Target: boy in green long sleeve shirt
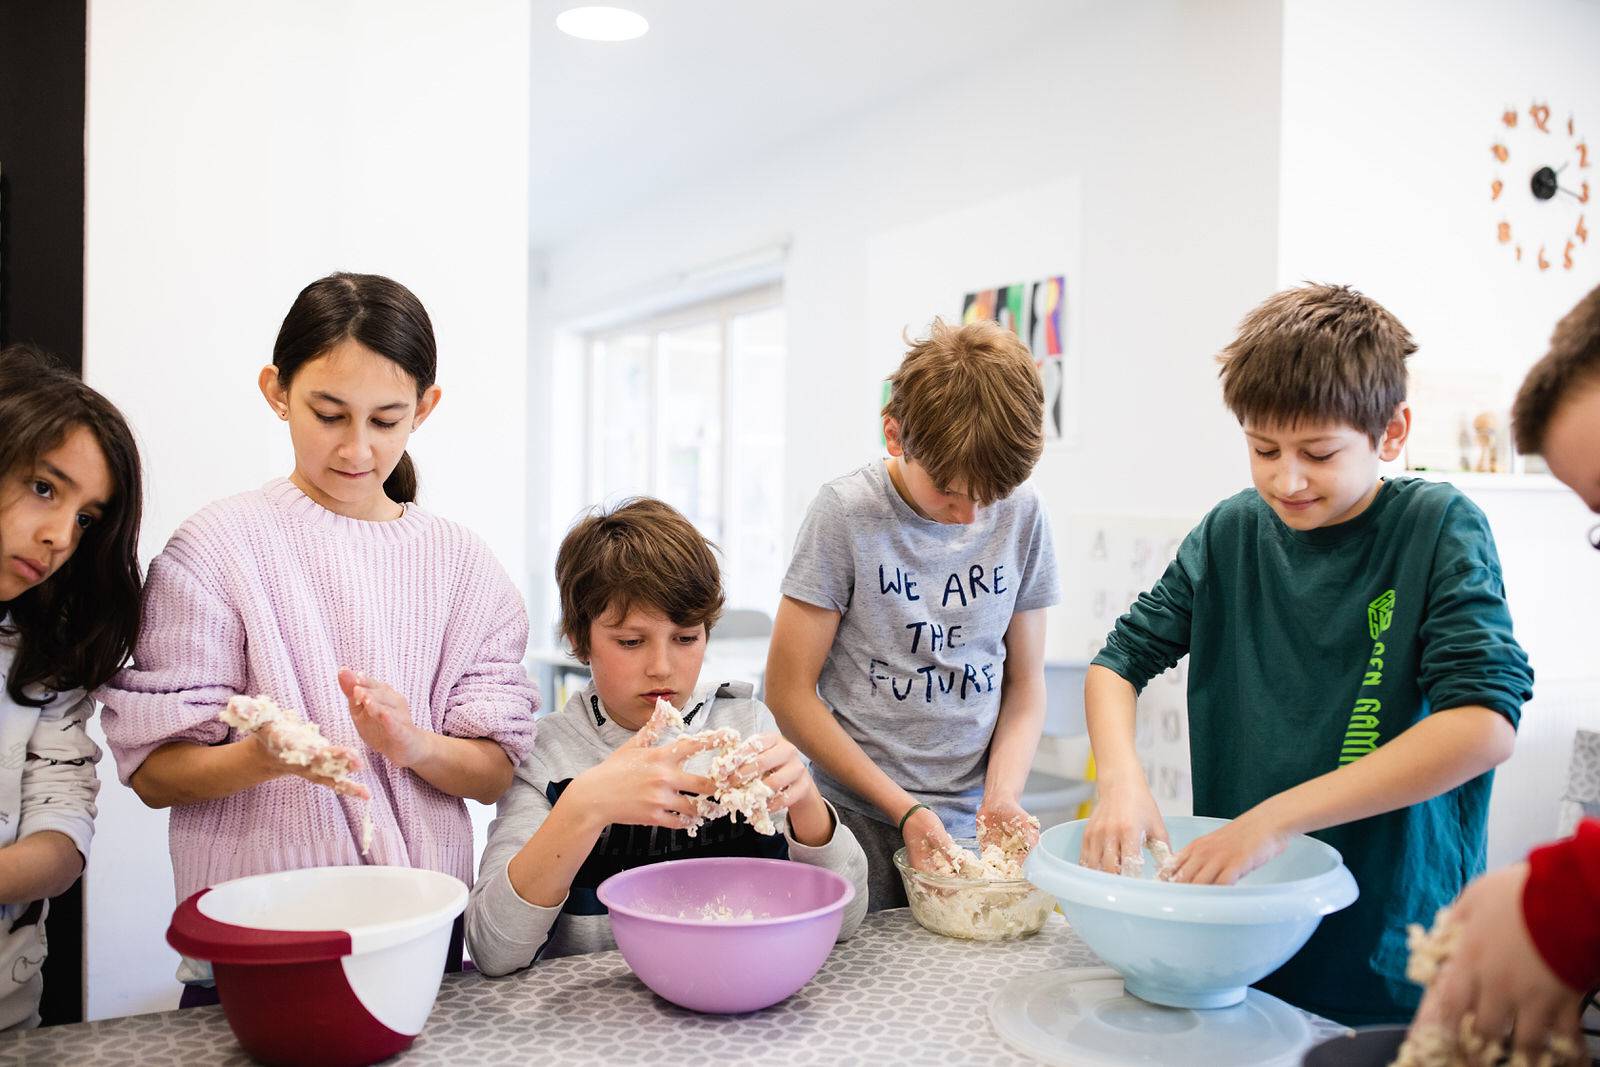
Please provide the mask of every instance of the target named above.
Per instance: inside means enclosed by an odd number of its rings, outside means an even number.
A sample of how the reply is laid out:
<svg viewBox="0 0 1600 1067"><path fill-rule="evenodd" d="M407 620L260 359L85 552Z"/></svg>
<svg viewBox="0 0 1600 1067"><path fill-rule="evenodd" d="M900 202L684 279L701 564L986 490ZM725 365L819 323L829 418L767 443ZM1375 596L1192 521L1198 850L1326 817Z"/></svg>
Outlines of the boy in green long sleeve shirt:
<svg viewBox="0 0 1600 1067"><path fill-rule="evenodd" d="M1481 512L1450 484L1379 479L1379 462L1398 458L1410 426L1404 361L1416 348L1405 328L1381 306L1347 287L1307 286L1277 294L1251 313L1221 358L1224 399L1245 429L1254 487L1221 503L1187 537L1160 581L1117 622L1086 681L1086 713L1099 773L1099 802L1085 834L1081 862L1113 872L1147 840L1167 837L1134 750L1135 695L1150 679L1190 655L1188 695L1195 813L1234 820L1179 852L1173 870L1178 881L1230 884L1280 852L1293 834L1311 833L1339 849L1361 888L1357 903L1324 919L1302 951L1258 985L1296 1005L1351 1025L1406 1021L1416 1007L1420 990L1405 979L1407 922L1428 923L1484 866L1486 813L1493 768L1510 756L1522 704L1531 697L1532 671L1513 634L1492 534Z"/></svg>

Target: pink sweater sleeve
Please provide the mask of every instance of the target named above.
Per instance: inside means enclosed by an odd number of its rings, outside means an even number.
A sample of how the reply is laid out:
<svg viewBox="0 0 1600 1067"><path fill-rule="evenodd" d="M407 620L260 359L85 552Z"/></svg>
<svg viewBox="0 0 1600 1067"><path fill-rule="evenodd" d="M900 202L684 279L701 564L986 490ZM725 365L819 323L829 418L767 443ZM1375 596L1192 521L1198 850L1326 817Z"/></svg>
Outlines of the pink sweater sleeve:
<svg viewBox="0 0 1600 1067"><path fill-rule="evenodd" d="M238 615L171 554L170 548L151 562L144 597L142 623L132 662L94 695L104 705L102 723L121 780L125 785L151 752L169 742L185 740L208 744L224 742L229 729L216 718L220 709L246 685L245 633Z"/></svg>
<svg viewBox="0 0 1600 1067"><path fill-rule="evenodd" d="M457 738L487 738L500 744L515 767L531 750L535 733L534 714L540 706L537 687L529 680L523 662L530 628L521 596L502 571L498 573L499 581L492 587L493 605L488 627L477 649L446 696L441 732Z"/></svg>

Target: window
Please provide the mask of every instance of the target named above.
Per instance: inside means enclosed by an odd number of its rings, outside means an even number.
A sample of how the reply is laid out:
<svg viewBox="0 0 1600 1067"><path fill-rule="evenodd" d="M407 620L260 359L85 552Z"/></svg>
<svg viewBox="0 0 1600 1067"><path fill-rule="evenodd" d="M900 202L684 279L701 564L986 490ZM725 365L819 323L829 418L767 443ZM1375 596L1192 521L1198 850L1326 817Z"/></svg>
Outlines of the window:
<svg viewBox="0 0 1600 1067"><path fill-rule="evenodd" d="M767 288L591 335L587 339L587 484L589 501L614 501L633 494L657 495L679 509L722 549L723 579L728 606L775 612L786 559L781 533L785 324L779 289Z"/></svg>

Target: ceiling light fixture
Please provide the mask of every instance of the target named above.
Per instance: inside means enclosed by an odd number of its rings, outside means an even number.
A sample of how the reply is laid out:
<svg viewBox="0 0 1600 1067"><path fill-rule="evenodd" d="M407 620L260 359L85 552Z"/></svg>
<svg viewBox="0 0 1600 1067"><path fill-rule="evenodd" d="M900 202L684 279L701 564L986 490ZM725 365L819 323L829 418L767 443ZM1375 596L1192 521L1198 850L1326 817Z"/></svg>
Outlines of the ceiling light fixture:
<svg viewBox="0 0 1600 1067"><path fill-rule="evenodd" d="M608 6L585 6L569 9L559 14L555 20L557 28L572 36L585 40L610 42L631 40L643 36L650 26L644 17L632 11Z"/></svg>

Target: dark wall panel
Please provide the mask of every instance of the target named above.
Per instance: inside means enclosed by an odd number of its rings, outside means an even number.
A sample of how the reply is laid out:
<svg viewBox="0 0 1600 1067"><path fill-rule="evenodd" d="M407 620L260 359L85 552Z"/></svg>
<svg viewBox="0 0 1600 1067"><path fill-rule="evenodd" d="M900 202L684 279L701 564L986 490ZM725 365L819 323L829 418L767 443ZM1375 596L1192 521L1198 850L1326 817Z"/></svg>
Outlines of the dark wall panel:
<svg viewBox="0 0 1600 1067"><path fill-rule="evenodd" d="M51 350L81 372L83 330L84 198L84 122L86 63L86 0L0 0L0 342L29 341ZM47 925L49 952L44 970L45 988L41 1012L45 1024L80 1021L84 1014L83 955L84 933L81 882L52 903Z"/></svg>
<svg viewBox="0 0 1600 1067"><path fill-rule="evenodd" d="M83 296L85 43L86 3L81 0L0 0L0 342L29 341L42 345L81 370Z"/></svg>

